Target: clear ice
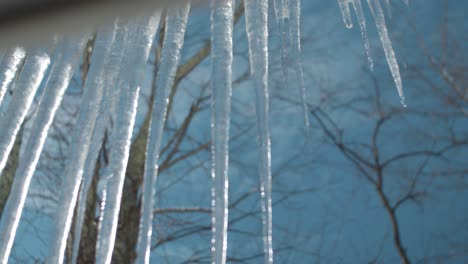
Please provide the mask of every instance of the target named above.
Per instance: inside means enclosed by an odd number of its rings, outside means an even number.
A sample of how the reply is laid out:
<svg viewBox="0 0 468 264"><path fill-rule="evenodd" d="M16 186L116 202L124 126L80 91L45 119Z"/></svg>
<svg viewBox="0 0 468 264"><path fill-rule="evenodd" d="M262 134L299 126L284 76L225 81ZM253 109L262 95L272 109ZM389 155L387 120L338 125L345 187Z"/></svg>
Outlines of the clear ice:
<svg viewBox="0 0 468 264"><path fill-rule="evenodd" d="M228 190L229 136L231 101L232 86L233 36L233 0L211 0L211 41L212 45L211 56L211 85L212 89L211 112L211 137L213 142L211 147L212 157L212 211L212 263L218 263L223 264L226 262L228 226Z"/></svg>
<svg viewBox="0 0 468 264"><path fill-rule="evenodd" d="M31 180L48 134L49 128L72 77L84 44L84 37L76 39L66 39L59 46L54 58L55 62L50 73L42 96L37 109L30 132L33 136L29 136L25 144L28 151L24 153L22 158L16 171L13 184L1 218L0 229L0 257L4 263L7 261L14 239Z"/></svg>
<svg viewBox="0 0 468 264"><path fill-rule="evenodd" d="M70 231L75 207L83 174L83 170L88 152L90 147L91 138L94 128L96 119L99 112L99 107L103 93L104 81L107 73L104 71L107 60L108 60L115 34L115 28L102 30L97 33L94 49L92 54L90 67L84 88L84 93L81 102L80 108L69 148L66 165L63 178L63 190L54 216L55 220L55 230L52 237L47 263L63 263L65 250L67 243L68 236Z"/></svg>
<svg viewBox="0 0 468 264"><path fill-rule="evenodd" d="M168 105L170 91L173 86L182 47L184 43L184 39L188 16L190 9L190 4L186 3L179 7L175 8L170 8L167 12L166 27L162 50L162 56L156 82L156 87L155 96L152 103L152 107L151 120L148 141L146 149L146 157L145 164L141 212L140 219L140 227L137 244L137 258L136 263L149 263L152 232L153 207L158 169L159 155Z"/></svg>
<svg viewBox="0 0 468 264"><path fill-rule="evenodd" d="M268 79L268 0L245 0L246 29L249 44L249 48L251 71L255 84L256 100L257 134L259 149L259 163L260 185L262 215L263 235L265 263L273 263L272 228L272 202L271 191L272 187L271 166L271 150L269 120L269 102Z"/></svg>
<svg viewBox="0 0 468 264"><path fill-rule="evenodd" d="M139 92L142 82L145 67L156 32L160 18L160 13L158 12L150 17L141 17L130 22L128 37L126 44L123 66L120 70L120 79L117 87L120 87L120 96L116 110L116 117L114 130L111 141L112 145L110 151L108 168L104 175L106 183L106 196L105 205L101 211L96 249L96 263L103 263L110 264L114 247L121 201L126 169L131 145L131 138L133 131L138 103Z"/></svg>
<svg viewBox="0 0 468 264"><path fill-rule="evenodd" d="M105 181L100 212L96 250L96 263L110 263L114 246L123 187L140 91L147 61L161 17L161 10L152 15L127 20L117 19L111 29L98 29L93 48L90 66L83 89L83 93L67 157L58 205L54 213L54 225L47 263L63 263L72 222L75 221L70 263L77 263L87 197L106 132L110 132L111 140L109 165L99 177ZM0 176L4 168L18 133L28 113L32 113L30 135L24 142L28 152L22 154L0 224L0 259L5 264L8 260L33 174L48 134L49 128L80 59L88 36L80 38L57 37L51 48L36 48L27 51L19 46L4 51L0 66ZM211 77L212 96L211 101L212 175L212 236L211 243L212 263L225 263L227 259L229 139L233 52L233 16L234 0L211 0ZM170 7L167 11L162 54L156 81L156 92L150 107L151 115L142 189L142 203L135 263L149 264L152 232L154 201L160 151L169 98L181 55L190 7L187 2L177 7ZM245 0L245 13L251 73L255 91L262 222L265 263L273 263L271 150L269 122L268 49L268 0ZM273 0L273 9L281 36L281 54L284 74L287 80L287 60L291 60L298 82L307 127L309 122L305 86L301 59L300 0ZM366 0L374 19L390 70L403 104L404 96L399 67L388 32L385 16L380 0ZM353 27L351 5L357 17L370 67L373 68L365 16L361 0L337 0L346 27ZM36 95L42 82L47 77L41 97ZM32 108L34 98L39 98L37 107ZM15 87L10 97L5 96L11 87ZM384 0L389 13L389 0ZM402 1L409 6L409 0ZM111 118L114 126L109 125Z"/></svg>

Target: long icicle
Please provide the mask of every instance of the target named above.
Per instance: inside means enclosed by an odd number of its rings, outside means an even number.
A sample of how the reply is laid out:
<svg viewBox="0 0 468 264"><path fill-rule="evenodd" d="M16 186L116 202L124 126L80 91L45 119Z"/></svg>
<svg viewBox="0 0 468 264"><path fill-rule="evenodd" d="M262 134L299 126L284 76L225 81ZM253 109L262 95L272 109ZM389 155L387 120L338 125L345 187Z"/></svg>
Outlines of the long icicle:
<svg viewBox="0 0 468 264"><path fill-rule="evenodd" d="M8 105L5 113L0 118L0 176L4 168L17 134L21 126L32 103L37 90L46 72L46 70L50 62L50 58L44 49L36 49L29 54L19 78L16 83L17 87L11 100Z"/></svg>
<svg viewBox="0 0 468 264"><path fill-rule="evenodd" d="M370 44L367 32L367 28L365 15L364 15L362 7L361 0L352 0L352 3L360 26L362 37L364 42L365 50L367 55L369 66L369 67L373 72L374 65L373 60L370 49Z"/></svg>
<svg viewBox="0 0 468 264"><path fill-rule="evenodd" d="M119 82L119 87L122 89L118 106L115 126L112 135L112 142L113 146L110 151L110 158L108 175L106 178L106 197L105 206L101 212L96 250L96 263L110 263L112 257L117 229L117 226L123 187L130 148L131 140L138 102L139 90L144 74L144 70L160 19L161 15L159 11L151 16L139 18L132 22L128 40L126 43L127 46L124 63L129 67L121 67L121 74L122 78Z"/></svg>
<svg viewBox="0 0 468 264"><path fill-rule="evenodd" d="M71 263L75 264L77 263L80 245L82 228L85 216L87 202L88 192L91 186L95 170L96 163L100 152L108 123L110 118L109 114L116 99L119 93L116 87L124 50L124 43L126 40L128 27L123 25L119 19L117 22L118 27L109 60L104 71L107 72L104 83L105 95L102 99L96 123L91 140L91 143L85 163L82 182L80 186L77 209L74 226L74 231Z"/></svg>
<svg viewBox="0 0 468 264"><path fill-rule="evenodd" d="M90 144L92 133L99 110L99 106L103 95L103 83L107 73L103 70L107 62L115 33L115 28L104 30L98 32L91 60L90 68L85 85L80 109L69 149L69 154L64 174L63 192L55 215L55 223L56 227L51 243L47 263L60 264L63 262L68 236L70 230L83 172L83 167L85 163Z"/></svg>
<svg viewBox="0 0 468 264"><path fill-rule="evenodd" d="M212 45L211 56L211 84L212 88L211 109L211 130L212 144L211 148L212 156L212 188L211 192L212 196L212 264L223 264L226 262L228 217L228 191L229 135L231 102L232 84L232 73L233 51L232 35L233 27L233 4L232 0L211 0L211 41Z"/></svg>
<svg viewBox="0 0 468 264"><path fill-rule="evenodd" d="M397 88L397 90L401 100L401 104L406 107L405 99L403 91L402 79L401 78L399 66L396 58L388 32L385 19L383 10L379 0L367 0L369 6L377 27L380 38L384 51L391 73Z"/></svg>
<svg viewBox="0 0 468 264"><path fill-rule="evenodd" d="M140 227L137 245L137 258L136 263L149 263L152 232L153 212L153 207L155 192L155 188L158 172L158 165L160 150L167 110L170 90L173 86L182 47L184 43L184 39L190 7L189 1L177 8L171 8L167 11L166 26L162 50L162 56L157 76L155 96L152 103L151 118L149 130L148 142L146 148L145 173L144 171L142 202L140 218Z"/></svg>
<svg viewBox="0 0 468 264"><path fill-rule="evenodd" d="M28 138L25 149L27 149L19 163L19 167L16 171L13 184L1 218L0 231L0 259L3 263L7 262L14 239L31 180L48 133L49 128L55 115L56 111L62 100L65 91L69 84L83 47L84 39L68 39L63 42L55 56L55 62L48 79L32 125L31 130L31 134Z"/></svg>
<svg viewBox="0 0 468 264"><path fill-rule="evenodd" d="M250 57L251 73L255 81L256 99L257 128L259 147L259 170L261 182L262 214L265 263L273 263L272 230L272 206L271 189L272 185L271 172L271 150L269 126L269 103L268 80L268 0L245 0L245 5L246 23Z"/></svg>
<svg viewBox="0 0 468 264"><path fill-rule="evenodd" d="M307 102L307 94L306 87L304 81L304 76L302 63L301 56L301 32L300 28L301 14L301 0L289 0L291 5L290 6L291 17L290 24L290 36L292 49L293 53L292 55L297 78L303 111L305 127L307 132L310 126L309 121Z"/></svg>
<svg viewBox="0 0 468 264"><path fill-rule="evenodd" d="M7 90L15 75L21 63L26 55L26 51L20 47L15 47L17 48L12 48L7 51L4 56L2 62L0 66L0 106L1 106L5 95Z"/></svg>

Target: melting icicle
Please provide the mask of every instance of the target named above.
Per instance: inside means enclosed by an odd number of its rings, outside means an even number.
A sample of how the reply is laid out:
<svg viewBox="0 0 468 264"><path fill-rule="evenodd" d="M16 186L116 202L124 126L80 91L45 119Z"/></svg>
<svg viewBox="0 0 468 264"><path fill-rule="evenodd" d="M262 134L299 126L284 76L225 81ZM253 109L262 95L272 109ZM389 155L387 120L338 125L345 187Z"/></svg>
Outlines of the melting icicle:
<svg viewBox="0 0 468 264"><path fill-rule="evenodd" d="M69 84L83 47L83 38L79 39L71 39L64 41L55 56L55 62L50 74L42 97L31 128L31 136L29 136L25 147L28 151L23 156L19 163L19 166L15 174L14 180L9 197L6 203L1 220L0 231L0 258L4 264L7 262L14 239L31 180L51 124L65 91Z"/></svg>
<svg viewBox="0 0 468 264"><path fill-rule="evenodd" d="M227 243L228 213L228 188L229 134L231 101L232 81L232 72L233 52L232 48L233 14L233 5L232 0L211 0L211 37L212 49L211 53L212 59L211 72L212 80L211 119L212 155L212 232L212 264L224 264L226 261Z"/></svg>
<svg viewBox="0 0 468 264"><path fill-rule="evenodd" d="M100 218L98 239L96 247L96 263L110 263L114 247L123 188L131 142L131 138L133 130L138 102L139 90L145 67L153 41L160 19L160 12L154 15L137 19L131 24L133 28L130 30L128 39L124 62L129 67L122 67L120 72L122 77L119 82L119 87L121 87L121 94L117 109L116 122L112 135L112 140L113 146L110 151L109 171L106 181L106 203Z"/></svg>
<svg viewBox="0 0 468 264"><path fill-rule="evenodd" d="M303 69L301 58L301 33L300 28L301 6L301 0L289 0L291 4L291 21L290 34L291 44L293 52L293 60L299 86L299 89L301 97L301 101L303 110L304 120L306 131L310 127L308 114L307 99L306 87L304 82Z"/></svg>
<svg viewBox="0 0 468 264"><path fill-rule="evenodd" d="M83 172L83 168L90 145L90 141L91 137L99 110L99 107L103 93L103 83L107 73L104 69L108 59L115 33L115 29L100 31L97 35L91 61L90 67L84 89L84 92L71 143L67 162L64 174L63 192L56 211L55 220L56 229L52 239L47 263L55 263L59 264L63 262L64 254L67 243L68 234L70 230Z"/></svg>
<svg viewBox="0 0 468 264"><path fill-rule="evenodd" d="M8 105L5 113L0 118L0 176L4 168L17 134L21 126L32 103L37 90L45 74L50 61L49 55L42 49L36 49L29 54L19 78L17 81L17 87L11 100Z"/></svg>
<svg viewBox="0 0 468 264"><path fill-rule="evenodd" d="M245 0L245 9L247 33L249 45L251 72L255 81L256 91L256 104L257 124L259 147L259 170L261 181L262 217L264 237L264 250L266 263L273 263L272 230L271 170L271 152L269 128L269 103L268 80L268 0Z"/></svg>
<svg viewBox="0 0 468 264"><path fill-rule="evenodd" d="M21 63L26 55L26 53L24 49L20 47L16 47L7 51L3 58L0 68L1 73L0 76L0 106L2 103L7 90L15 75Z"/></svg>
<svg viewBox="0 0 468 264"><path fill-rule="evenodd" d="M136 263L149 263L152 231L153 207L153 202L158 171L158 163L163 132L166 116L170 90L173 86L182 47L184 43L184 39L190 6L188 2L177 8L169 9L167 14L165 34L162 51L162 56L157 76L155 96L152 103L151 123L150 124L148 142L146 148L145 173L144 172L143 193L140 220L140 227L137 248L137 258Z"/></svg>
<svg viewBox="0 0 468 264"><path fill-rule="evenodd" d="M389 37L384 15L381 5L379 0L367 0L372 14L374 18L383 47L386 58L400 97L402 106L406 107L405 99L403 91L402 79L401 78L399 66L393 49L391 41Z"/></svg>
<svg viewBox="0 0 468 264"><path fill-rule="evenodd" d="M352 1L350 0L338 0L339 5L341 10L343 21L348 29L353 27L352 19L351 18L351 14L349 6L349 1Z"/></svg>
<svg viewBox="0 0 468 264"><path fill-rule="evenodd" d="M124 50L124 45L127 35L127 26L118 21L118 27L109 60L104 71L107 72L104 83L105 87L105 96L102 98L98 116L91 140L91 144L89 149L84 168L83 179L80 188L77 212L75 219L72 252L72 264L76 264L77 262L81 238L81 234L86 210L88 192L92 182L95 171L95 167L101 148L108 122L110 109L113 109L112 105L114 104L119 93L115 88L117 81Z"/></svg>
<svg viewBox="0 0 468 264"><path fill-rule="evenodd" d="M352 3L359 23L364 44L367 56L370 69L373 71L374 65L373 60L370 49L370 45L368 36L367 32L366 19L364 15L362 7L361 0L352 0Z"/></svg>

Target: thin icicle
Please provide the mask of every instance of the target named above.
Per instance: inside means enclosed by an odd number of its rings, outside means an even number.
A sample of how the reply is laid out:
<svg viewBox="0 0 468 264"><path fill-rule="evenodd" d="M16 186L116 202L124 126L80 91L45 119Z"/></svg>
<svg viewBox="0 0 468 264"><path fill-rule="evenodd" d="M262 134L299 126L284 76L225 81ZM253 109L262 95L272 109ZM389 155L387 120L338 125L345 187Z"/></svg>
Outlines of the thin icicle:
<svg viewBox="0 0 468 264"><path fill-rule="evenodd" d="M372 72L374 68L374 64L370 49L370 44L367 31L366 19L362 8L361 0L352 0L352 3L359 23L363 40L368 60L369 66Z"/></svg>
<svg viewBox="0 0 468 264"><path fill-rule="evenodd" d="M86 210L88 192L92 182L95 171L95 167L102 145L109 119L109 115L115 100L119 93L115 86L117 82L123 55L124 45L127 35L127 26L118 21L118 28L112 48L112 53L110 54L109 61L105 66L105 72L107 72L104 83L105 94L102 99L96 123L91 140L90 149L89 149L84 168L83 176L79 194L78 203L77 214L75 218L73 243L71 264L77 264L81 238L81 234Z"/></svg>
<svg viewBox="0 0 468 264"><path fill-rule="evenodd" d="M291 6L290 5L291 14L291 18L290 36L292 49L293 53L293 57L294 67L296 72L299 89L303 111L304 119L306 130L308 130L310 126L309 121L307 102L307 94L306 87L304 82L304 78L303 69L301 58L301 32L300 28L301 10L301 0L290 0Z"/></svg>
<svg viewBox="0 0 468 264"><path fill-rule="evenodd" d="M26 55L26 51L21 47L18 47L7 50L4 56L2 62L0 66L0 106L2 103L7 90L15 75L18 69Z"/></svg>
<svg viewBox="0 0 468 264"><path fill-rule="evenodd" d="M372 14L374 18L383 47L387 61L395 83L401 100L401 104L406 107L405 99L403 91L402 79L401 78L399 66L393 49L391 41L389 37L384 15L380 2L380 0L367 0Z"/></svg>
<svg viewBox="0 0 468 264"><path fill-rule="evenodd" d="M46 70L50 62L49 56L44 49L36 49L31 52L26 60L25 64L16 85L17 87L11 100L8 105L5 113L0 116L0 176L4 168L17 134L21 126L32 103L37 90L46 72Z"/></svg>
<svg viewBox="0 0 468 264"><path fill-rule="evenodd" d="M352 28L353 26L350 9L349 6L349 2L352 0L338 0L339 5L341 10L343 21L345 24L347 28Z"/></svg>
<svg viewBox="0 0 468 264"><path fill-rule="evenodd" d="M55 216L55 232L52 239L47 263L59 264L63 262L65 249L67 245L67 239L70 230L83 172L83 167L85 163L90 144L91 138L103 93L103 89L105 77L108 73L104 71L104 67L107 63L115 32L115 29L100 31L97 35L91 61L90 67L84 89L82 100L69 151L66 167L64 173L63 191L59 201Z"/></svg>
<svg viewBox="0 0 468 264"><path fill-rule="evenodd" d="M245 9L247 33L249 45L251 72L255 81L256 95L256 103L257 125L259 148L259 170L261 181L262 218L264 235L263 237L264 243L265 263L273 263L272 230L272 217L271 180L271 151L269 127L269 103L268 80L268 0L245 0Z"/></svg>
<svg viewBox="0 0 468 264"><path fill-rule="evenodd" d="M138 18L131 25L128 41L126 43L125 58L123 62L128 67L121 67L121 77L119 84L121 91L120 99L118 105L115 124L112 135L112 146L110 152L110 157L109 166L106 179L106 199L105 206L101 213L98 237L96 248L96 263L110 263L111 261L114 246L123 187L130 148L132 135L138 102L139 91L144 74L144 70L159 22L160 18L160 12L156 14L148 17Z"/></svg>
<svg viewBox="0 0 468 264"><path fill-rule="evenodd" d="M233 21L233 5L232 0L211 0L211 41L212 45L211 58L212 93L211 106L211 135L213 144L211 148L212 156L212 226L212 264L223 264L226 262L228 217L228 191L229 135L232 83L232 79L233 45L232 41Z"/></svg>
<svg viewBox="0 0 468 264"><path fill-rule="evenodd" d="M69 39L63 42L56 55L54 64L50 74L42 97L31 128L31 134L28 138L25 149L27 149L19 163L9 197L6 203L1 220L0 229L0 258L3 264L7 262L14 239L31 180L48 133L49 128L55 115L56 111L62 100L64 92L68 86L76 66L78 62L79 56L83 48L84 41L82 37L81 39Z"/></svg>
<svg viewBox="0 0 468 264"><path fill-rule="evenodd" d="M143 183L142 204L141 208L139 233L137 247L137 257L136 264L149 263L152 232L153 212L153 207L156 183L158 172L158 165L160 150L167 110L170 91L173 85L182 47L184 43L184 39L190 7L189 1L177 8L170 8L167 12L166 25L163 45L162 50L162 56L157 77L155 95L152 104L151 120L149 130L148 142L146 148L146 152L145 169Z"/></svg>

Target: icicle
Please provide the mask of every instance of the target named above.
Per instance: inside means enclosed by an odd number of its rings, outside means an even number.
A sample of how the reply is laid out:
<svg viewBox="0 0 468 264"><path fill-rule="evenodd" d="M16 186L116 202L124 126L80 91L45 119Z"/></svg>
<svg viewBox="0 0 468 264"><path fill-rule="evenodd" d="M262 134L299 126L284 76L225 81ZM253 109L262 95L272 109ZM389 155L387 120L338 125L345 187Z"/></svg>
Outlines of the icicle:
<svg viewBox="0 0 468 264"><path fill-rule="evenodd" d="M364 15L362 7L361 0L352 0L352 2L360 27L363 40L368 60L369 66L372 72L374 68L374 66L373 59L371 53L369 40L367 32L366 19Z"/></svg>
<svg viewBox="0 0 468 264"><path fill-rule="evenodd" d="M153 206L153 202L158 171L158 163L162 138L166 115L170 91L174 83L174 80L180 58L180 54L184 41L185 32L191 3L187 2L178 8L169 9L167 13L165 34L162 51L162 56L157 76L155 96L152 103L151 123L150 124L148 141L146 149L145 171L144 175L142 201L140 220L140 227L137 246L137 258L136 263L149 263L152 232Z"/></svg>
<svg viewBox="0 0 468 264"><path fill-rule="evenodd" d="M5 54L1 63L0 68L1 73L0 76L0 106L2 103L7 90L15 75L18 69L26 55L26 51L21 47L17 47L8 50Z"/></svg>
<svg viewBox="0 0 468 264"><path fill-rule="evenodd" d="M306 89L304 81L303 70L301 58L301 33L300 28L301 6L301 0L290 0L291 4L291 18L293 18L291 21L290 34L291 44L293 52L293 60L298 82L301 99L302 106L303 110L304 120L306 130L308 130L310 125L309 122L307 102L307 96Z"/></svg>
<svg viewBox="0 0 468 264"><path fill-rule="evenodd" d="M112 256L115 240L119 213L126 168L131 144L131 140L138 102L139 90L145 67L160 18L160 12L152 16L136 19L136 23L131 23L133 27L129 33L129 37L126 43L125 59L124 64L129 66L121 68L121 78L118 86L122 88L116 118L116 123L112 135L112 147L110 151L109 171L106 180L106 201L105 207L101 214L98 237L96 248L96 263L110 263Z"/></svg>
<svg viewBox="0 0 468 264"><path fill-rule="evenodd" d="M349 2L352 0L338 0L339 5L341 10L343 21L345 24L347 28L352 28L353 26L350 9L349 6Z"/></svg>
<svg viewBox="0 0 468 264"><path fill-rule="evenodd" d="M52 239L47 263L62 263L67 242L68 234L70 230L83 172L83 168L90 145L90 141L92 133L98 113L100 103L103 93L103 83L107 74L104 69L109 57L111 45L114 38L115 30L101 30L97 35L91 61L90 67L85 85L80 109L72 138L63 179L63 192L56 210L55 221L56 229Z"/></svg>
<svg viewBox="0 0 468 264"><path fill-rule="evenodd" d="M81 235L86 209L88 192L92 182L95 171L95 167L101 148L109 118L109 113L113 107L114 102L119 94L116 85L124 50L124 46L127 36L127 26L118 21L118 28L112 48L112 53L110 54L109 61L104 67L106 72L104 84L105 94L101 101L99 112L91 140L90 149L89 149L84 168L83 179L80 188L78 203L77 214L75 218L73 243L71 264L76 264L77 262L81 239Z"/></svg>
<svg viewBox="0 0 468 264"><path fill-rule="evenodd" d="M272 211L271 188L271 152L269 128L269 104L268 81L268 0L245 0L245 9L247 33L249 45L251 72L255 81L256 91L256 101L257 125L260 157L259 170L261 181L262 213L262 218L264 234L264 250L266 263L273 263L272 232Z"/></svg>
<svg viewBox="0 0 468 264"><path fill-rule="evenodd" d="M106 181L107 185L105 203L100 219L98 239L96 249L96 263L106 263L110 264L114 246L119 212L126 167L127 166L132 134L136 115L140 86L132 87L128 86L128 91L122 90L123 94L120 96L119 109L119 114L116 121L115 132L113 135L113 146L110 153L109 171Z"/></svg>
<svg viewBox="0 0 468 264"><path fill-rule="evenodd" d="M212 45L211 58L212 93L211 106L211 135L213 144L211 148L212 154L212 221L212 264L224 264L226 261L227 243L228 213L228 173L229 151L229 133L232 83L232 70L233 52L232 48L233 14L233 6L231 0L211 0L211 41Z"/></svg>
<svg viewBox="0 0 468 264"><path fill-rule="evenodd" d="M384 15L382 8L380 4L379 0L367 0L372 14L374 18L383 47L389 67L391 72L399 94L401 100L401 104L406 107L405 99L403 91L403 87L400 72L399 66L389 37Z"/></svg>
<svg viewBox="0 0 468 264"><path fill-rule="evenodd" d="M25 148L27 149L19 163L19 166L15 174L14 180L9 197L6 203L1 220L0 231L0 258L4 264L7 262L14 239L31 180L51 124L64 93L69 84L83 47L84 42L83 38L76 40L76 39L64 41L62 45L55 56L55 62L50 74L42 97L31 128L31 136L28 137Z"/></svg>
<svg viewBox="0 0 468 264"><path fill-rule="evenodd" d="M50 61L49 55L42 49L36 49L29 54L19 78L17 81L17 88L11 100L8 105L5 113L0 118L0 176L4 168L17 134L21 126L32 103L37 90L45 74Z"/></svg>

